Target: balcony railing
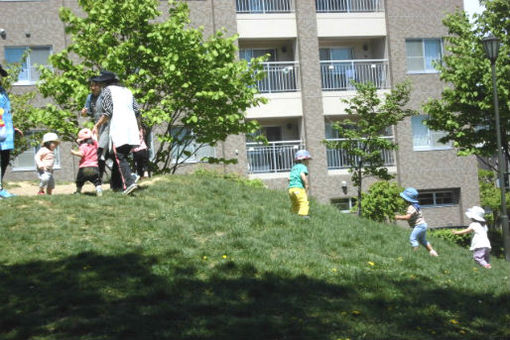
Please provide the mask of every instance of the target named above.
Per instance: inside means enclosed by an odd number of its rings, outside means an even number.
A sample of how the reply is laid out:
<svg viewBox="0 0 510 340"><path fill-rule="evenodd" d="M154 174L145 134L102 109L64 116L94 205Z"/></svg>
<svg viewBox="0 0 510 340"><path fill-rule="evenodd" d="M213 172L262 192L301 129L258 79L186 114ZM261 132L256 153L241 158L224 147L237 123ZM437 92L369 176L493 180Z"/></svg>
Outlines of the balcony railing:
<svg viewBox="0 0 510 340"><path fill-rule="evenodd" d="M361 59L363 60L329 60L320 62L322 87L323 91L329 91L354 90L352 82L365 83L372 82L379 89L389 88L389 82L388 61L379 59L377 60Z"/></svg>
<svg viewBox="0 0 510 340"><path fill-rule="evenodd" d="M263 69L267 76L262 80L257 82L257 87L261 93L290 92L294 92L299 91L299 64L296 62L266 62Z"/></svg>
<svg viewBox="0 0 510 340"><path fill-rule="evenodd" d="M243 14L254 14L277 13L288 13L293 12L293 0L236 0L236 12Z"/></svg>
<svg viewBox="0 0 510 340"><path fill-rule="evenodd" d="M316 0L316 9L317 13L339 13L362 12L380 12L384 11L384 7L383 0Z"/></svg>
<svg viewBox="0 0 510 340"><path fill-rule="evenodd" d="M303 143L299 140L293 141L285 141L271 142L267 145L261 143L251 142L246 143L249 166L249 173L253 174L260 173L272 173L289 172L293 165L294 161L293 161L295 152L304 147Z"/></svg>
<svg viewBox="0 0 510 340"><path fill-rule="evenodd" d="M356 164L358 157L353 157L348 155L345 150L339 149L333 149L327 148L327 162L329 170L350 168L352 164ZM384 166L395 166L394 150L383 150L381 151L384 162ZM329 141L340 141L345 139L326 139ZM389 136L384 138L393 139L393 137Z"/></svg>

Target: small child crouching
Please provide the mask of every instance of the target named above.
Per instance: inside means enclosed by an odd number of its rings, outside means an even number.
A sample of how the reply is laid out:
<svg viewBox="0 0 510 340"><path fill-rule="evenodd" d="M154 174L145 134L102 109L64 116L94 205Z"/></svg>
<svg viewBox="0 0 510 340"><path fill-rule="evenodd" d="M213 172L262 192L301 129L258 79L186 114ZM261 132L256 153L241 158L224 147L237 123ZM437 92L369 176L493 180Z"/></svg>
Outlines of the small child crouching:
<svg viewBox="0 0 510 340"><path fill-rule="evenodd" d="M38 175L40 181L38 194L41 195L45 194L44 188L46 188L46 194L51 195L54 188L55 188L55 184L53 176L53 169L55 160L55 156L54 151L60 142L56 133L47 133L43 135L43 140L41 143L41 147L36 154L34 158L36 163Z"/></svg>
<svg viewBox="0 0 510 340"><path fill-rule="evenodd" d="M97 153L98 145L97 141L93 139L92 130L86 128L79 131L77 141L79 145L79 150L71 150L71 153L76 156L81 158L79 164L79 169L76 180L76 193L80 193L84 184L88 181L94 184L97 196L102 196L102 192L101 181L99 176L98 159Z"/></svg>

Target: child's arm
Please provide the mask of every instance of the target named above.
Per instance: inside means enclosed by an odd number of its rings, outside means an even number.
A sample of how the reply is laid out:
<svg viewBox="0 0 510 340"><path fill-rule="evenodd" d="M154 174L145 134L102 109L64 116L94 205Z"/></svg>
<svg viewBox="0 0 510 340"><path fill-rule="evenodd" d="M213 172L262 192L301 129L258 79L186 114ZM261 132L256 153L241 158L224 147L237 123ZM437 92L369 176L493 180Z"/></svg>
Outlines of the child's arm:
<svg viewBox="0 0 510 340"><path fill-rule="evenodd" d="M71 149L71 153L72 155L80 157L80 158L83 157L83 153L81 151L77 150L75 150Z"/></svg>
<svg viewBox="0 0 510 340"><path fill-rule="evenodd" d="M42 170L46 170L44 165L42 161L42 159L45 154L44 150L42 147L36 154L34 158L35 160L37 169Z"/></svg>
<svg viewBox="0 0 510 340"><path fill-rule="evenodd" d="M471 227L467 227L469 228L466 228L462 230L456 231L457 230L452 230L452 233L456 235L460 235L470 233L474 231Z"/></svg>
<svg viewBox="0 0 510 340"><path fill-rule="evenodd" d="M307 175L305 172L301 172L300 176L304 186L305 190L308 190L309 188L308 176Z"/></svg>
<svg viewBox="0 0 510 340"><path fill-rule="evenodd" d="M409 220L411 218L412 214L408 214L404 215L395 215L395 220Z"/></svg>

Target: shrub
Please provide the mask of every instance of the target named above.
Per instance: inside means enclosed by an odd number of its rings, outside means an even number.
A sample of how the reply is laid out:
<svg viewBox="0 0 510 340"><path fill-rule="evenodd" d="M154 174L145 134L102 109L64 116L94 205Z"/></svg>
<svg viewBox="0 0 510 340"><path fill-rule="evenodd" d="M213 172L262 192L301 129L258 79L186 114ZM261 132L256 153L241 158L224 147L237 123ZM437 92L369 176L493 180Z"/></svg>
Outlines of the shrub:
<svg viewBox="0 0 510 340"><path fill-rule="evenodd" d="M371 185L367 192L362 194L362 208L363 206L362 216L378 222L390 222L394 221L394 216L396 212L401 213L405 211L406 205L405 201L399 197L399 193L404 189L394 182L380 181Z"/></svg>

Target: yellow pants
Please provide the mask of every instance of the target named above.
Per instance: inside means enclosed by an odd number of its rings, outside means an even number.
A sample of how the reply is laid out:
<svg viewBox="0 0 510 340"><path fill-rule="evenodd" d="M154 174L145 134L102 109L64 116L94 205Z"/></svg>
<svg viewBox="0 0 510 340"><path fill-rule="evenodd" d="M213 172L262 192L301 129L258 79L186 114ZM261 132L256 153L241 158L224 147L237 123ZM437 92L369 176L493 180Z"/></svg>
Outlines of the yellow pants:
<svg viewBox="0 0 510 340"><path fill-rule="evenodd" d="M292 204L291 209L292 212L296 213L301 216L307 216L309 212L309 202L307 196L306 190L302 188L289 188L288 193Z"/></svg>

